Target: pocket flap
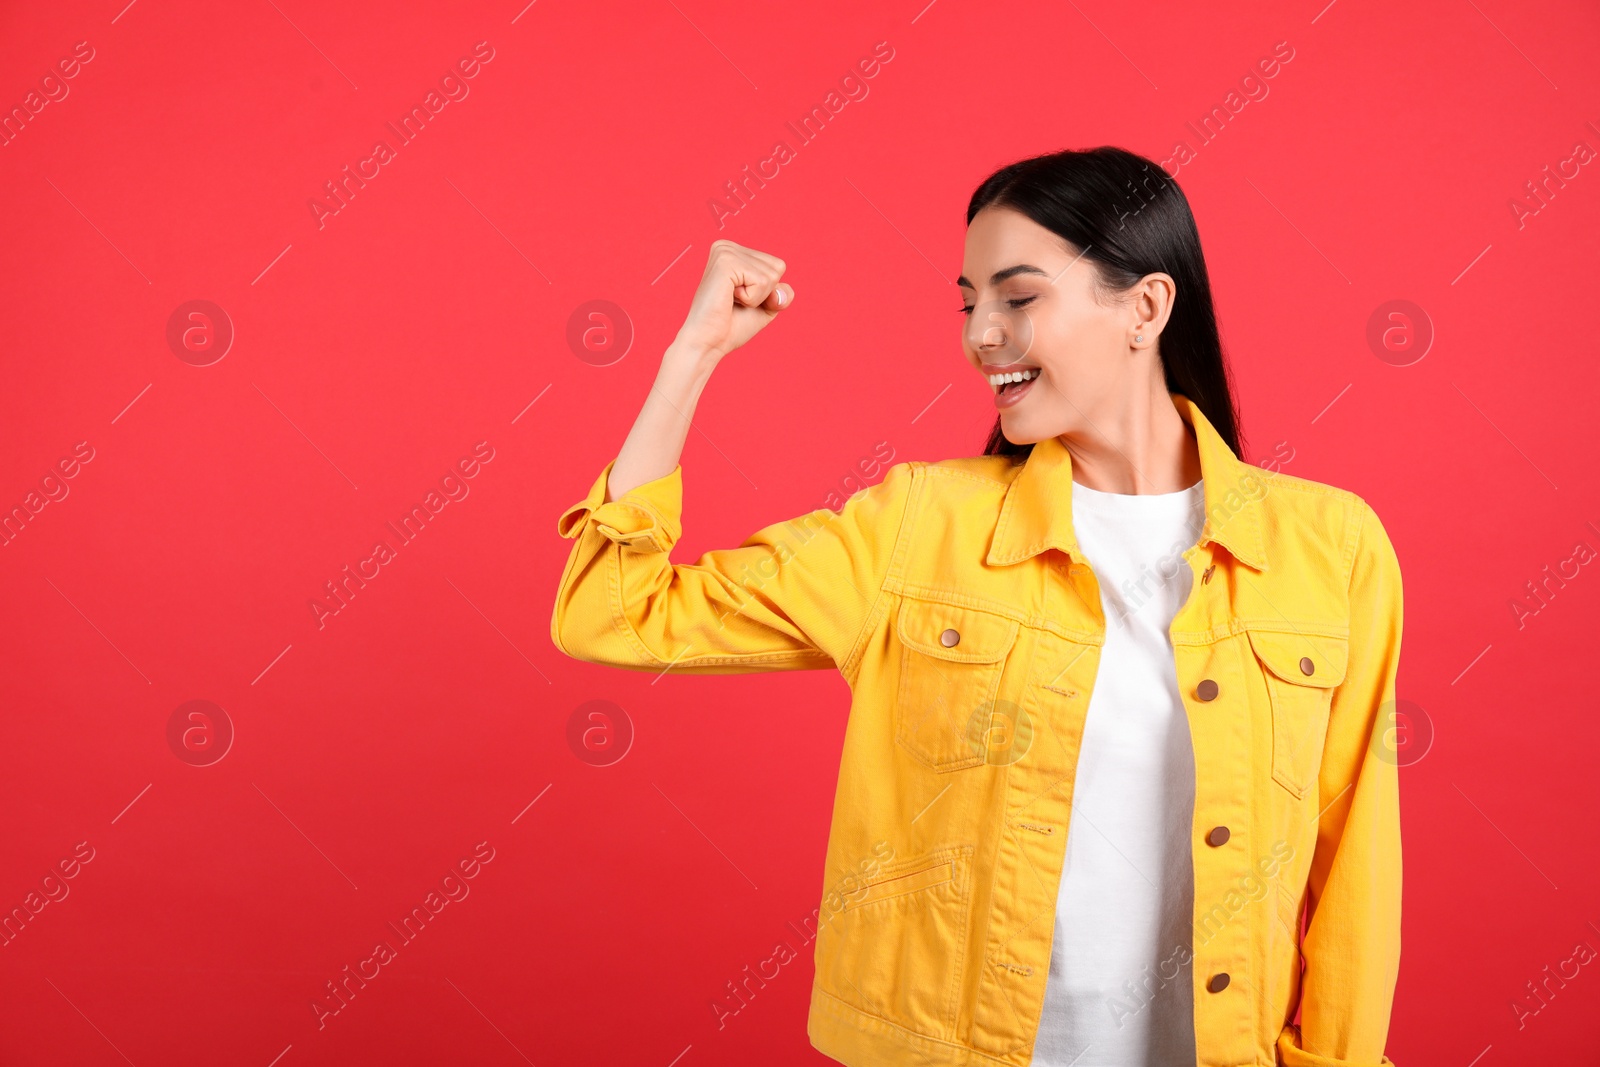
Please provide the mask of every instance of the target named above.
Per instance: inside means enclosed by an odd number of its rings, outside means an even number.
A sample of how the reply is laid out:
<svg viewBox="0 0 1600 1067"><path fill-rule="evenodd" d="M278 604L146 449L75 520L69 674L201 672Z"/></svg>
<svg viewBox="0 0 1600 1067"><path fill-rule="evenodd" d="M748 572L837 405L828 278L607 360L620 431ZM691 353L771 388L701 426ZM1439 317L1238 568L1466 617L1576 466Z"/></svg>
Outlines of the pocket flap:
<svg viewBox="0 0 1600 1067"><path fill-rule="evenodd" d="M1276 631L1251 628L1247 632L1256 656L1281 680L1299 685L1325 688L1339 685L1345 679L1348 651L1348 638L1288 631Z"/></svg>
<svg viewBox="0 0 1600 1067"><path fill-rule="evenodd" d="M945 859L932 867L888 876L864 884L859 892L846 897L845 908L851 908L882 899L916 892L952 881L955 876L955 860Z"/></svg>
<svg viewBox="0 0 1600 1067"><path fill-rule="evenodd" d="M904 598L897 619L897 634L905 645L921 653L952 662L987 663L1002 660L1013 644L1019 629L1018 622L993 613L936 602ZM953 630L953 643L946 645L945 633Z"/></svg>

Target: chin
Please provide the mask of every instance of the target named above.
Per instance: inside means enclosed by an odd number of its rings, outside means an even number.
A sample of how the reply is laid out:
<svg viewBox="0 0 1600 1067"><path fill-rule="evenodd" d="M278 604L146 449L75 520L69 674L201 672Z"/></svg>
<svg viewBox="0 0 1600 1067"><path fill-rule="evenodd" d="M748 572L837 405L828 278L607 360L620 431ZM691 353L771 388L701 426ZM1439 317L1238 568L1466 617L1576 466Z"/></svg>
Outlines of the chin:
<svg viewBox="0 0 1600 1067"><path fill-rule="evenodd" d="M1045 424L1039 418L1011 411L1002 411L1000 416L1001 432L1005 439L1015 445L1032 445L1051 437L1058 436L1063 430Z"/></svg>

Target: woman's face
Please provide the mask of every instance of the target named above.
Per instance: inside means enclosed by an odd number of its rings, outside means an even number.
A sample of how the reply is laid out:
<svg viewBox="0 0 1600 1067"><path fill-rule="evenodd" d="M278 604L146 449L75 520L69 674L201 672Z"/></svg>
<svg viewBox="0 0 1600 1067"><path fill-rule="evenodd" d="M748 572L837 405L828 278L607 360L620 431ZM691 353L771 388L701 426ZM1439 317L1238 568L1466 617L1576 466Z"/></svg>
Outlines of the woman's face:
<svg viewBox="0 0 1600 1067"><path fill-rule="evenodd" d="M1005 438L1020 445L1062 435L1093 433L1097 414L1113 404L1120 409L1133 390L1149 390L1151 371L1160 372L1156 338L1170 308L1170 298L1163 300L1163 274L1148 275L1131 293L1120 296L1096 292L1097 266L1057 235L1009 207L982 208L968 226L960 287L963 299L963 348L969 362L983 375L1023 375L1017 384L989 383Z"/></svg>

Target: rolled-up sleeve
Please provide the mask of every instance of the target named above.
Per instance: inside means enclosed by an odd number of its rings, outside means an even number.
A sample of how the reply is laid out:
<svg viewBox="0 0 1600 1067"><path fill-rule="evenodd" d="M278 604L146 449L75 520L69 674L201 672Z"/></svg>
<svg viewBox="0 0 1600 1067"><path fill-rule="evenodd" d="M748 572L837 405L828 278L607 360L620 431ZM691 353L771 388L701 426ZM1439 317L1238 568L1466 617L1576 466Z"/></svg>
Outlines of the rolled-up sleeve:
<svg viewBox="0 0 1600 1067"><path fill-rule="evenodd" d="M839 667L849 673L861 636L885 583L914 480L912 463L889 467L882 481L852 495L838 512L823 508L760 529L735 548L707 551L693 564L672 564L668 556L682 533L682 467L630 490L614 501L604 501L614 459L600 472L586 496L559 515L557 533L574 541L557 590L551 624L552 640L564 654L580 660L628 669L710 674Z"/></svg>
<svg viewBox="0 0 1600 1067"><path fill-rule="evenodd" d="M1396 552L1377 515L1362 501L1355 521L1360 523L1351 571L1349 655L1346 677L1334 692L1319 779L1321 813L1309 878L1308 926L1305 934L1300 1026L1287 1026L1278 1037L1278 1050L1284 1067L1390 1067L1385 1048L1400 957L1401 913L1401 850L1397 761L1387 733L1392 727L1402 628L1402 584Z"/></svg>

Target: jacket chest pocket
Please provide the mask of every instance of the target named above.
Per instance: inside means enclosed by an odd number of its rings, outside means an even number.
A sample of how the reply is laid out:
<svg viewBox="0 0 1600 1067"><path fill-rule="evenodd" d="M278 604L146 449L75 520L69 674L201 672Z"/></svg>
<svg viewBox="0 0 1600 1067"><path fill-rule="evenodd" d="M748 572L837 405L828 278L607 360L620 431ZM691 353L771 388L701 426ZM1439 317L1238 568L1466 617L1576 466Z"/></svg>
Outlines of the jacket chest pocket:
<svg viewBox="0 0 1600 1067"><path fill-rule="evenodd" d="M941 603L903 598L896 619L896 634L902 647L900 678L894 710L896 743L914 758L937 771L946 772L984 764L997 728L1004 731L1006 723L996 724L996 699L1007 657L1015 643L1020 623L990 612Z"/></svg>
<svg viewBox="0 0 1600 1067"><path fill-rule="evenodd" d="M1272 769L1274 779L1295 798L1302 798L1315 787L1325 744L1333 691L1345 678L1348 650L1348 638L1251 628L1248 632L1250 644L1262 668L1271 704L1272 742Z"/></svg>

